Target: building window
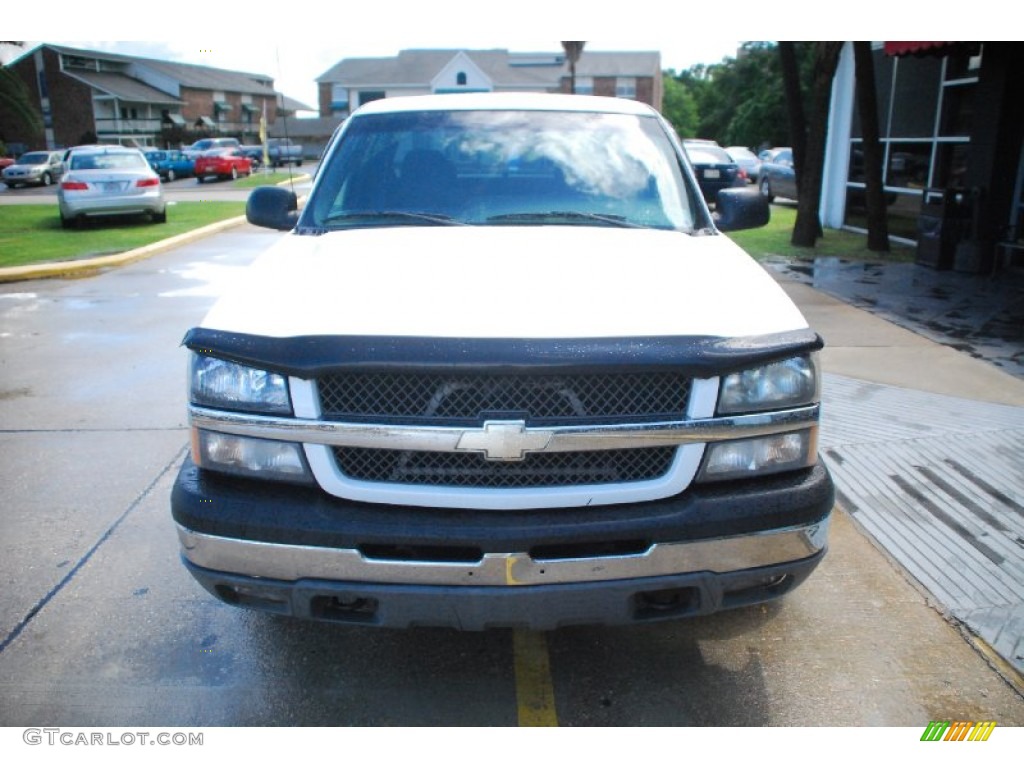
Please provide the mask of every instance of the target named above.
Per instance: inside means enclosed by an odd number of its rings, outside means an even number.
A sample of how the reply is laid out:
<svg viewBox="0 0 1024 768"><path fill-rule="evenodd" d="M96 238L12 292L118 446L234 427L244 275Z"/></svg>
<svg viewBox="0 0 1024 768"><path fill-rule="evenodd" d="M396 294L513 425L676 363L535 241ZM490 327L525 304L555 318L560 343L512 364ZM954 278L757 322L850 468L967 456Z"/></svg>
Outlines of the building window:
<svg viewBox="0 0 1024 768"><path fill-rule="evenodd" d="M636 78L622 77L616 78L616 96L622 98L636 99Z"/></svg>
<svg viewBox="0 0 1024 768"><path fill-rule="evenodd" d="M593 77L581 77L577 76L575 83L575 93L578 95L594 95L594 82Z"/></svg>
<svg viewBox="0 0 1024 768"><path fill-rule="evenodd" d="M383 91L360 91L358 95L359 97L358 105L362 105L372 101L382 99L386 97L386 93Z"/></svg>
<svg viewBox="0 0 1024 768"><path fill-rule="evenodd" d="M456 76L456 86L467 86L467 76L465 72L459 71Z"/></svg>

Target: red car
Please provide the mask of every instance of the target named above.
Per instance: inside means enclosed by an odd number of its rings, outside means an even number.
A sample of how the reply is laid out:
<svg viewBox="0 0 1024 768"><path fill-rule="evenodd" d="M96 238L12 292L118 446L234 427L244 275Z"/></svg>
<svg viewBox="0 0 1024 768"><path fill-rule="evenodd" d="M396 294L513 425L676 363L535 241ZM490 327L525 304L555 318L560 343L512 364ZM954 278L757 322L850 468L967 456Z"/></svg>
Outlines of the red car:
<svg viewBox="0 0 1024 768"><path fill-rule="evenodd" d="M249 176L252 171L252 162L239 149L226 148L205 151L195 159L195 174L199 183L203 183L207 177L214 176L224 179L228 178L236 179L240 176Z"/></svg>

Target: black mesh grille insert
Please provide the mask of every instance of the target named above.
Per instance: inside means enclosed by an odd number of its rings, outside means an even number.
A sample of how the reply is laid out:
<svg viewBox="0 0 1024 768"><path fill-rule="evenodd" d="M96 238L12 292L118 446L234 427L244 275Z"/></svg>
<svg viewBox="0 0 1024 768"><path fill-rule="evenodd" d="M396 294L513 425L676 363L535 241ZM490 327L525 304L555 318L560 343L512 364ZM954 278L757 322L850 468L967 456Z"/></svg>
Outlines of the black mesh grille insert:
<svg viewBox="0 0 1024 768"><path fill-rule="evenodd" d="M439 423L476 425L486 418L522 418L530 425L594 423L617 421L645 422L683 419L691 382L679 372L653 372L565 374L414 373L408 372L365 372L328 375L318 381L323 419L332 420L363 421L400 421L407 424Z"/></svg>
<svg viewBox="0 0 1024 768"><path fill-rule="evenodd" d="M565 453L528 453L523 461L509 462L488 461L481 454L387 450L337 447L333 451L341 471L350 478L367 481L418 485L499 488L561 487L578 485L632 482L657 478L665 474L671 466L676 448L668 447Z"/></svg>

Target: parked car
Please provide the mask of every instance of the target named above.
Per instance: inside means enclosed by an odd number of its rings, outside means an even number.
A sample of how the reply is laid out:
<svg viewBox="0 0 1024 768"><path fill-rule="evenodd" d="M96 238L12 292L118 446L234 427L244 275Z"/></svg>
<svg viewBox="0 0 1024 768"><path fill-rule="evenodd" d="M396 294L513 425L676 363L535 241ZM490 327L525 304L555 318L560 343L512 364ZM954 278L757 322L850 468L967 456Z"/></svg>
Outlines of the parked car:
<svg viewBox="0 0 1024 768"><path fill-rule="evenodd" d="M776 197L782 197L797 201L797 188L792 149L788 147L782 147L763 151L760 156L762 161L759 183L760 192L769 202L773 202Z"/></svg>
<svg viewBox="0 0 1024 768"><path fill-rule="evenodd" d="M16 162L14 157L0 157L0 170L4 169L12 165Z"/></svg>
<svg viewBox="0 0 1024 768"><path fill-rule="evenodd" d="M268 150L268 156L272 167L278 167L289 164L293 164L297 166L301 165L302 161L302 145L293 142L291 139L279 138L272 138L267 140Z"/></svg>
<svg viewBox="0 0 1024 768"><path fill-rule="evenodd" d="M732 160L722 147L708 140L694 140L686 139L683 144L704 198L709 203L715 203L720 190L735 187L744 187L747 183L746 177L737 163Z"/></svg>
<svg viewBox="0 0 1024 768"><path fill-rule="evenodd" d="M360 106L334 136L302 211L293 190L268 185L250 193L246 214L252 224L285 231L185 336L192 449L177 474L170 502L185 567L211 594L231 605L363 627L449 625L468 631L520 625L545 630L571 624L639 623L681 618L778 598L800 583L823 558L835 489L817 453L821 340L774 279L721 231L762 226L770 209L755 187L721 190L714 215L706 207L670 125L650 106L628 99L546 94L478 93L387 98Z"/></svg>
<svg viewBox="0 0 1024 768"><path fill-rule="evenodd" d="M250 159L252 163L252 167L254 171L259 169L263 164L263 155L264 149L262 145L241 145L240 149L244 155Z"/></svg>
<svg viewBox="0 0 1024 768"><path fill-rule="evenodd" d="M116 146L102 147L77 149L70 156L68 169L57 191L58 202L62 227L69 228L76 227L88 218L148 214L153 222L166 222L166 204L160 179L139 149Z"/></svg>
<svg viewBox="0 0 1024 768"><path fill-rule="evenodd" d="M63 172L62 152L56 151L33 151L22 154L14 163L3 169L2 178L7 187L14 188L23 185L36 185L47 186L61 179Z"/></svg>
<svg viewBox="0 0 1024 768"><path fill-rule="evenodd" d="M740 146L732 146L724 148L732 161L736 162L745 173L749 182L755 184L758 180L761 162L757 156L750 149Z"/></svg>
<svg viewBox="0 0 1024 768"><path fill-rule="evenodd" d="M216 177L222 179L236 179L242 176L249 176L252 172L252 160L244 155L240 148L225 148L205 151L195 158L194 171L198 182L203 183L208 177Z"/></svg>
<svg viewBox="0 0 1024 768"><path fill-rule="evenodd" d="M213 138L206 138L198 140L188 147L182 150L188 156L193 159L202 153L213 149L236 148L240 147L241 143L238 139L229 137L217 137Z"/></svg>
<svg viewBox="0 0 1024 768"><path fill-rule="evenodd" d="M147 150L143 153L151 166L163 180L169 181L194 175L194 160L190 158L181 150Z"/></svg>

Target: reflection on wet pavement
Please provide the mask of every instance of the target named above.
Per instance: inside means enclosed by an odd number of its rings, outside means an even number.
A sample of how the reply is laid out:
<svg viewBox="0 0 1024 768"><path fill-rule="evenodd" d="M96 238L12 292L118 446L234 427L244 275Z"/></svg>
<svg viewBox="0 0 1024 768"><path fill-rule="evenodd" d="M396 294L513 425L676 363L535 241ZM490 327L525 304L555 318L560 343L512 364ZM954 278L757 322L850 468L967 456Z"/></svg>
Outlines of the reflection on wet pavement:
<svg viewBox="0 0 1024 768"><path fill-rule="evenodd" d="M851 261L835 257L821 257L812 261L771 259L762 262L768 269L822 291L856 307L868 310L894 323L928 338L992 363L1010 374L1024 378L1024 272L1005 271L995 276L967 274L951 271L940 271L911 263L882 263Z"/></svg>

